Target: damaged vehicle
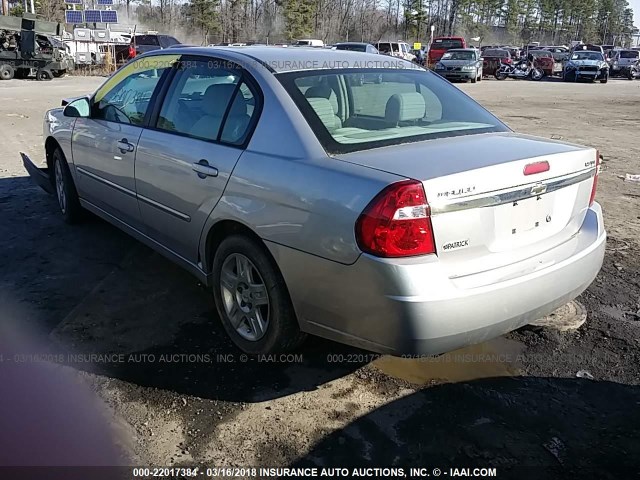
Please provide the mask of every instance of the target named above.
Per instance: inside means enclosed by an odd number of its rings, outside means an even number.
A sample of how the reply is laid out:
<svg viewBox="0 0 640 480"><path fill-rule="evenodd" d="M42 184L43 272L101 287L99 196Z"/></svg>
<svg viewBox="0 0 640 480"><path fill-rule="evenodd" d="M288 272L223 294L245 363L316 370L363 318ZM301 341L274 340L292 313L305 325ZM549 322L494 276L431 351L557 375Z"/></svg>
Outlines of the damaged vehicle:
<svg viewBox="0 0 640 480"><path fill-rule="evenodd" d="M601 52L586 50L576 50L570 56L563 69L563 80L566 82L572 81L587 80L593 82L597 80L604 84L608 82L609 76L609 66Z"/></svg>
<svg viewBox="0 0 640 480"><path fill-rule="evenodd" d="M61 25L53 22L46 22L29 18L11 17L0 16L0 80L10 80L14 78L24 78L32 76L39 80L50 80L63 75L74 68L74 63L63 43L53 36L63 31Z"/></svg>
<svg viewBox="0 0 640 480"><path fill-rule="evenodd" d="M601 207L595 200L600 157L596 149L516 133L470 97L434 73L403 59L380 60L380 55L327 49L184 47L151 52L137 57L112 75L94 92L44 113L43 137L46 167L40 169L23 153L23 162L30 175L56 198L61 216L68 223L78 223L91 211L186 269L211 290L218 315L210 319L220 323L237 347L250 354L264 354L294 349L309 333L377 352L395 354L437 354L496 337L541 318L580 295L594 280L603 263L606 236ZM333 69L314 68L329 62Z"/></svg>

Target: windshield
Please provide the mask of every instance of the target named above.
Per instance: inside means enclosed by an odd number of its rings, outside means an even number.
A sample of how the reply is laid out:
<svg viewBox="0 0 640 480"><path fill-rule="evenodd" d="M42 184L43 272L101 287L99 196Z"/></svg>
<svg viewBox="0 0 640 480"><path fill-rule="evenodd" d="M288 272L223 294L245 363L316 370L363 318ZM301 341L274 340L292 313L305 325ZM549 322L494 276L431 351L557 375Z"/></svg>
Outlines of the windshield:
<svg viewBox="0 0 640 480"><path fill-rule="evenodd" d="M635 59L639 58L640 52L636 51L621 51L620 54L620 58L631 59Z"/></svg>
<svg viewBox="0 0 640 480"><path fill-rule="evenodd" d="M366 45L362 44L340 44L336 46L337 51L338 50L344 50L362 52L366 52Z"/></svg>
<svg viewBox="0 0 640 480"><path fill-rule="evenodd" d="M458 48L464 48L463 41L456 39L435 39L431 46L431 49L438 50L446 50Z"/></svg>
<svg viewBox="0 0 640 480"><path fill-rule="evenodd" d="M572 55L571 60L603 60L603 55L597 52L585 51L583 52L577 52Z"/></svg>
<svg viewBox="0 0 640 480"><path fill-rule="evenodd" d="M419 70L365 69L346 69L330 72L309 71L284 73L277 76L297 105L327 152L332 153L341 153L361 150L383 146L445 137L503 131L510 131L501 122L455 87L432 73Z"/></svg>
<svg viewBox="0 0 640 480"><path fill-rule="evenodd" d="M493 50L489 49L485 51L483 55L489 57L495 57L504 58L509 57L509 52L505 50Z"/></svg>
<svg viewBox="0 0 640 480"><path fill-rule="evenodd" d="M475 60L475 56L474 52L468 51L456 51L452 52L448 52L443 55L442 60Z"/></svg>

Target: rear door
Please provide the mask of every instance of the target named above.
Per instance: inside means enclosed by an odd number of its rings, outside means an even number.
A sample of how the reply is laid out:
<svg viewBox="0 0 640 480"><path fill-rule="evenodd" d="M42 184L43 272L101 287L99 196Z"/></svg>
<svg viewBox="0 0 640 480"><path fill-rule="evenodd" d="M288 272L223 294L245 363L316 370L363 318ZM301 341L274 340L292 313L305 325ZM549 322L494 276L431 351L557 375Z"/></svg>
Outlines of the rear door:
<svg viewBox="0 0 640 480"><path fill-rule="evenodd" d="M134 227L140 227L140 216L136 198L134 171L137 145L148 115L150 104L154 94L168 74L172 63L177 60L178 56L153 56L139 59L118 70L103 86L98 89L93 98L90 118L78 118L75 124L72 142L72 153L77 175L78 187L81 197L107 212Z"/></svg>
<svg viewBox="0 0 640 480"><path fill-rule="evenodd" d="M243 70L230 62L216 59L184 56L181 61L182 68L178 69L152 119L150 127L143 132L139 142L136 163L136 186L142 218L148 235L191 263L196 263L201 232L206 220L220 198L237 161L247 145L262 103L258 88Z"/></svg>

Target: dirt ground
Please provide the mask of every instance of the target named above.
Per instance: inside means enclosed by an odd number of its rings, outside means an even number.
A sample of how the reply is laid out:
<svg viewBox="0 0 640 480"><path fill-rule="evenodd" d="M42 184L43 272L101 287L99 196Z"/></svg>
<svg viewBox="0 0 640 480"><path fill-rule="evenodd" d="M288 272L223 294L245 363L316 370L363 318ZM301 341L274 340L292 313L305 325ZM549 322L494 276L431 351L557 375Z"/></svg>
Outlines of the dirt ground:
<svg viewBox="0 0 640 480"><path fill-rule="evenodd" d="M621 471L637 475L640 456L640 274L640 185L619 178L640 172L640 81L612 80L608 85L489 80L459 87L497 115L516 131L595 146L605 156L597 198L603 206L609 238L604 266L595 283L578 299L587 309L588 321L574 333L529 327L493 341L434 359L408 360L377 356L314 338L299 351L287 357L248 359L232 348L215 316L211 294L188 274L103 221L94 219L74 228L63 223L54 200L31 183L21 165L20 150L42 159L42 118L46 109L58 105L61 98L91 92L103 79L70 77L49 82L17 81L0 82L0 324L29 333L25 345L11 344L22 353L0 355L0 369L28 375L36 353L47 352L66 367L55 367L96 393L115 440L126 453L127 463L219 467L355 466L498 467L499 478L559 477L620 478ZM47 382L32 385L44 399L49 397ZM1 384L4 401L15 393L10 384ZM35 454L33 462L47 463Z"/></svg>

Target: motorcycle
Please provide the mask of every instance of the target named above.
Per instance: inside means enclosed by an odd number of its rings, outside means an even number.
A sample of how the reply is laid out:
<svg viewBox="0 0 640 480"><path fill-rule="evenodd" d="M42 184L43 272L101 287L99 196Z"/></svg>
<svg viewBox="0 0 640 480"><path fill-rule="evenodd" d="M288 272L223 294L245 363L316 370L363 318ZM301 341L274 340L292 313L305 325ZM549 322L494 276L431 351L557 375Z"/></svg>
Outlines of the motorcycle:
<svg viewBox="0 0 640 480"><path fill-rule="evenodd" d="M508 78L521 79L530 79L536 81L541 80L544 76L544 71L534 65L532 61L523 60L514 64L508 64L502 63L501 65L495 73L495 78L498 80L504 80Z"/></svg>
<svg viewBox="0 0 640 480"><path fill-rule="evenodd" d="M620 75L629 79L629 80L633 80L639 78L640 78L640 59L633 64L623 67L620 72Z"/></svg>

